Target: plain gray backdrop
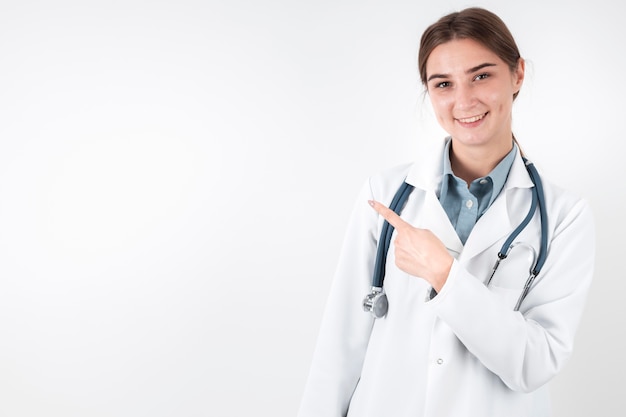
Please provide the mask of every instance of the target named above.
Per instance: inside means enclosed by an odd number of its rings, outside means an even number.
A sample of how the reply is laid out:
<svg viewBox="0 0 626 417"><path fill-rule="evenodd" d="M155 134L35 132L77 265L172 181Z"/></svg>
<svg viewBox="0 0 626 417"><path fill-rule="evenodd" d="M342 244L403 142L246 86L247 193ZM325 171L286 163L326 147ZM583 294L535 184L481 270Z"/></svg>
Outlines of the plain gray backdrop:
<svg viewBox="0 0 626 417"><path fill-rule="evenodd" d="M443 139L418 79L416 59L420 33L442 15L474 4L492 9L509 25L527 62L527 79L514 109L514 133L545 177L589 199L597 222L597 270L572 359L552 384L555 417L585 417L620 407L625 369L625 277L621 256L625 206L623 147L626 27L614 1L364 1L349 0L115 1L0 1L0 416L294 416L308 371L324 305L349 213L361 184L374 172L412 160L422 142Z"/></svg>

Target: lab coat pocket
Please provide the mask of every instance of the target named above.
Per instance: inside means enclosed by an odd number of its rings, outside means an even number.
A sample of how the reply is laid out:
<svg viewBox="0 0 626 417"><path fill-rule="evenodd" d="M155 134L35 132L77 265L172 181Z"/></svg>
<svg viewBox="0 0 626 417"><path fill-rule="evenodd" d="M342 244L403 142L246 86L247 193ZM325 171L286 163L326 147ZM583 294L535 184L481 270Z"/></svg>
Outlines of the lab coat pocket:
<svg viewBox="0 0 626 417"><path fill-rule="evenodd" d="M514 309L523 289L518 289L504 288L497 286L493 285L489 287L490 290L504 306L512 310Z"/></svg>

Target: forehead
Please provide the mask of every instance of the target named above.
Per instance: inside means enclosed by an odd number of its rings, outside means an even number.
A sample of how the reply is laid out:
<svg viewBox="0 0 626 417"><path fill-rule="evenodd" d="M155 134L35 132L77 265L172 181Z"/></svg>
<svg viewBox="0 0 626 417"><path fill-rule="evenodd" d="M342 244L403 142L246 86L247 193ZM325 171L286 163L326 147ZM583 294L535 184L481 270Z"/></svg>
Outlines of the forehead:
<svg viewBox="0 0 626 417"><path fill-rule="evenodd" d="M451 74L459 72L463 73L469 69L485 63L490 63L498 65L506 65L494 52L480 43L472 39L455 39L440 45L434 48L427 60L426 67L427 75L434 74Z"/></svg>

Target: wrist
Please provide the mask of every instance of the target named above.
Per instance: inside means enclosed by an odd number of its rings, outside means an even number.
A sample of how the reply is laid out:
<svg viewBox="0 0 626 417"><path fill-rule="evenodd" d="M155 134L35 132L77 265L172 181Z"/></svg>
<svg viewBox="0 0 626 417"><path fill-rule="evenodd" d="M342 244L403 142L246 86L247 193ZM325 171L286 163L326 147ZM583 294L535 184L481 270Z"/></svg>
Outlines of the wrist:
<svg viewBox="0 0 626 417"><path fill-rule="evenodd" d="M450 255L444 264L445 266L436 273L431 280L430 284L435 291L439 293L447 281L449 276L452 265L454 259Z"/></svg>

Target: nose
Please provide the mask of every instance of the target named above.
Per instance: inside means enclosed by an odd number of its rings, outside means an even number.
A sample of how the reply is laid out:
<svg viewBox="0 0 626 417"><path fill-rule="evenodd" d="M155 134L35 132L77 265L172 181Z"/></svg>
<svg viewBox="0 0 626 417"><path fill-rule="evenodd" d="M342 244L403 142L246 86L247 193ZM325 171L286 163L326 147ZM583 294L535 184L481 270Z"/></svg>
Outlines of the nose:
<svg viewBox="0 0 626 417"><path fill-rule="evenodd" d="M464 110L471 109L475 105L477 101L473 90L470 85L464 84L458 84L455 90L455 107L459 110L463 111Z"/></svg>

